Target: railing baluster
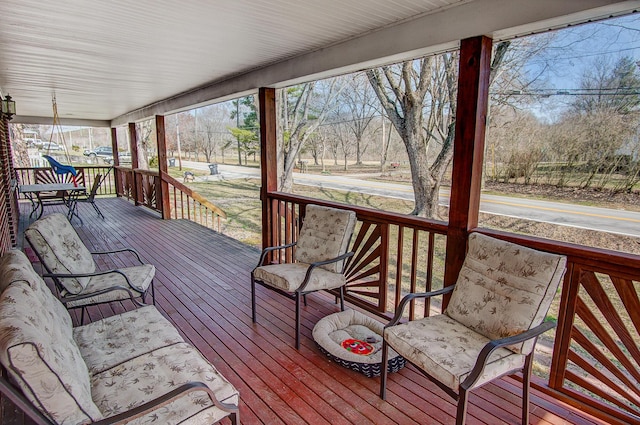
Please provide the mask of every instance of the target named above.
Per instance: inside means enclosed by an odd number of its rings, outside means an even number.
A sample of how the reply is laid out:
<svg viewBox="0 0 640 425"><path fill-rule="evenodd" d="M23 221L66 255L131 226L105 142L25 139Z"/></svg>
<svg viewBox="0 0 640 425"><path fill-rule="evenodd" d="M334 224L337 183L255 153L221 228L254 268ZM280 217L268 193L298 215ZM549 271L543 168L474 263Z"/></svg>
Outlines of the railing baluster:
<svg viewBox="0 0 640 425"><path fill-rule="evenodd" d="M418 262L419 240L419 231L416 229L413 230L412 245L411 270L410 275L410 286L409 293L415 293L417 285L417 272ZM412 300L410 304L409 313L410 320L415 320L415 300Z"/></svg>
<svg viewBox="0 0 640 425"><path fill-rule="evenodd" d="M430 232L428 235L428 247L427 260L426 264L427 272L425 284L425 292L429 292L432 291L433 269L434 256L435 248L435 234ZM430 316L431 299L426 299L424 305L424 310L423 314L425 317Z"/></svg>
<svg viewBox="0 0 640 425"><path fill-rule="evenodd" d="M402 297L402 281L403 271L404 239L404 233L405 227L399 224L398 229L398 235L397 239L398 243L397 249L396 266L395 290L394 311L398 306Z"/></svg>

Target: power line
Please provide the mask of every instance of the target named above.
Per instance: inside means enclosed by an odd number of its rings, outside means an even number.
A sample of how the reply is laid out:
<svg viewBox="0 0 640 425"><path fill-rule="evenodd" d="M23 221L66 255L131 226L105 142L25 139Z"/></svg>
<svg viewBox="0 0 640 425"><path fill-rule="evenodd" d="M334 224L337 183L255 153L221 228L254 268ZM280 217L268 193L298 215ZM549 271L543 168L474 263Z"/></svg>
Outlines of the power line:
<svg viewBox="0 0 640 425"><path fill-rule="evenodd" d="M491 95L515 96L536 96L540 97L561 96L593 96L597 95L608 96L621 96L640 95L640 87L626 87L622 88L602 88L566 89L539 89L517 90L495 91L490 92Z"/></svg>

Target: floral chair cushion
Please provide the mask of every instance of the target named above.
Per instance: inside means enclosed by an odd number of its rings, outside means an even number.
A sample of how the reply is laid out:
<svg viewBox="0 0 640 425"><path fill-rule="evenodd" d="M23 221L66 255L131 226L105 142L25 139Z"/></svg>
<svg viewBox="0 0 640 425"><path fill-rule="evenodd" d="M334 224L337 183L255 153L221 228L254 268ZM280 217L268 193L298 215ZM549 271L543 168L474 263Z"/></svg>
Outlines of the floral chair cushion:
<svg viewBox="0 0 640 425"><path fill-rule="evenodd" d="M131 311L97 321L84 326L80 326L73 329L73 336L91 375L98 374L119 364L162 347L184 342L177 330L169 322L154 306L146 306Z"/></svg>
<svg viewBox="0 0 640 425"><path fill-rule="evenodd" d="M39 278L39 275L34 271L32 266L25 254L18 250L10 250L0 257L0 293L12 283L18 281L23 281L28 282L34 278Z"/></svg>
<svg viewBox="0 0 640 425"><path fill-rule="evenodd" d="M356 223L356 212L315 205L307 205L305 217L296 246L296 260L303 263L311 263L326 260L340 256L346 252ZM334 273L342 273L343 261L335 263L319 266Z"/></svg>
<svg viewBox="0 0 640 425"><path fill-rule="evenodd" d="M535 250L473 232L469 237L468 251L445 314L489 339L497 339L515 335L539 325L544 319L566 269L566 257ZM530 340L524 343L508 347L513 351L528 354L533 350L534 341Z"/></svg>
<svg viewBox="0 0 640 425"><path fill-rule="evenodd" d="M254 272L255 279L288 292L294 292L300 287L306 275L309 265L304 263L284 263L259 267ZM342 286L346 283L346 279L343 274L331 272L318 267L311 274L309 282L305 288L305 292L326 289L338 288Z"/></svg>
<svg viewBox="0 0 640 425"><path fill-rule="evenodd" d="M133 286L139 290L131 290L133 297L140 297L149 287L155 275L155 266L148 264L143 265L117 269L125 274ZM96 276L90 277L86 286L78 295L95 293L100 290L112 288L116 286L129 287L123 276L118 273L109 273ZM108 302L132 298L127 290L113 290L108 292L88 298L69 302L66 304L68 308L72 308L91 304Z"/></svg>
<svg viewBox="0 0 640 425"><path fill-rule="evenodd" d="M187 382L202 382L212 390L218 400L227 404L238 405L238 391L197 351L187 343L177 343L145 354L97 374L92 377L91 382L94 400L106 418L118 414L161 396ZM196 425L213 424L229 414L214 406L205 392L196 391L127 424L183 424Z"/></svg>
<svg viewBox="0 0 640 425"><path fill-rule="evenodd" d="M386 328L384 332L385 338L391 347L408 360L427 372L439 381L453 390L458 391L459 384L464 381L472 369L482 349L489 339L443 314ZM506 348L499 348L491 354L483 371L474 387L478 387L491 380L524 365L525 355L517 354Z"/></svg>
<svg viewBox="0 0 640 425"><path fill-rule="evenodd" d="M56 213L44 217L31 224L25 231L25 235L31 245L49 270L53 273L68 273L72 274L93 273L96 269L95 263L90 252L83 243L65 215ZM89 277L83 278L69 278L60 280L65 289L74 295L83 291L89 283Z"/></svg>
<svg viewBox="0 0 640 425"><path fill-rule="evenodd" d="M38 301L42 303L42 307L53 314L51 316L56 318L60 325L58 329L65 334L65 338L72 336L72 320L68 312L60 302L53 294L46 285L42 278L34 269L29 259L22 251L16 250L10 250L0 258L0 280L2 283L1 292L12 284L18 282L26 283L38 296Z"/></svg>
<svg viewBox="0 0 640 425"><path fill-rule="evenodd" d="M65 307L50 309L53 296L42 280L32 280L33 288L28 282L18 281L11 284L0 296L0 360L28 399L47 416L58 424L78 424L101 419L102 415L92 400L88 370L71 335L71 329L65 317L59 317Z"/></svg>

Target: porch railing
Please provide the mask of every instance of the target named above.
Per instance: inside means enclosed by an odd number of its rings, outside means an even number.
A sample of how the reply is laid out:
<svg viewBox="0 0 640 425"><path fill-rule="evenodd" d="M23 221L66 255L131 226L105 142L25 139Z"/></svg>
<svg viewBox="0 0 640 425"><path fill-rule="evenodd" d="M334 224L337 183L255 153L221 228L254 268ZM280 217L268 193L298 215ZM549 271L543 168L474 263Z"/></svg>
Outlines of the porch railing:
<svg viewBox="0 0 640 425"><path fill-rule="evenodd" d="M163 175L163 180L167 181L171 208L171 218L176 219L187 219L221 232L221 219L226 219L226 214L222 209L215 205L187 186L172 177Z"/></svg>
<svg viewBox="0 0 640 425"><path fill-rule="evenodd" d="M96 176L99 174L103 176L104 180L101 184L97 194L100 196L103 195L115 195L116 193L115 174L110 166L83 166L81 167L75 167L84 182L85 187L91 188ZM26 167L16 168L19 184L32 184L36 183L35 173L38 168ZM23 200L25 195L20 195ZM47 167L42 168L43 169L47 169Z"/></svg>
<svg viewBox="0 0 640 425"><path fill-rule="evenodd" d="M568 256L568 268L560 295L556 329L548 380L536 380L536 386L558 398L614 423L640 423L640 284L640 256L482 229L477 230L485 233L529 247ZM443 281L447 225L441 222L344 205L282 193L269 193L267 202L272 246L296 241L299 218L304 216L305 206L310 203L350 209L356 212L358 221L352 244L354 255L346 268L348 282L347 300L378 315L391 316L403 294L440 288ZM410 318L425 316L440 306L415 304L409 311ZM290 260L285 253L272 257L273 263Z"/></svg>
<svg viewBox="0 0 640 425"><path fill-rule="evenodd" d="M163 173L161 178L159 172L140 169L133 169L119 166L115 167L118 183L117 194L128 199L133 199L137 205L143 205L158 212L163 213L163 204L161 198L161 182L166 183L169 197L168 205L170 212L167 216L174 219L187 219L221 232L221 218L226 218L226 213L221 209L188 187L172 177Z"/></svg>
<svg viewBox="0 0 640 425"><path fill-rule="evenodd" d="M305 206L310 203L351 209L356 212L358 220L352 241L352 250L355 255L348 260L346 267L347 284L346 299L351 302L381 316L388 316L393 312L404 294L411 292L422 292L442 287L444 272L444 259L447 225L442 222L393 213L337 204L283 193L270 193L269 200L272 228L272 246L296 241L299 218L304 215ZM430 304L415 303L410 306L409 315L412 319L429 315ZM290 260L288 251L280 257L278 253L271 261L280 262Z"/></svg>

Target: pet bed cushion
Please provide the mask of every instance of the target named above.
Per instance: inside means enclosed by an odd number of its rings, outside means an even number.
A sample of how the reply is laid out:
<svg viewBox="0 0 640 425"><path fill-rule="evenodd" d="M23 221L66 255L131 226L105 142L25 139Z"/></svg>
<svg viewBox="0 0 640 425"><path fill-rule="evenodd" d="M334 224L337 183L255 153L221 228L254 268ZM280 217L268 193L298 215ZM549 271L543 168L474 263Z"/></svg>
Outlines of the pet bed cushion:
<svg viewBox="0 0 640 425"><path fill-rule="evenodd" d="M379 376L382 359L382 341L383 324L357 311L348 309L344 311L332 314L321 319L315 326L313 330L313 337L320 350L332 360L341 365L363 373L368 377ZM388 370L393 373L405 366L405 360L390 348L389 353Z"/></svg>

